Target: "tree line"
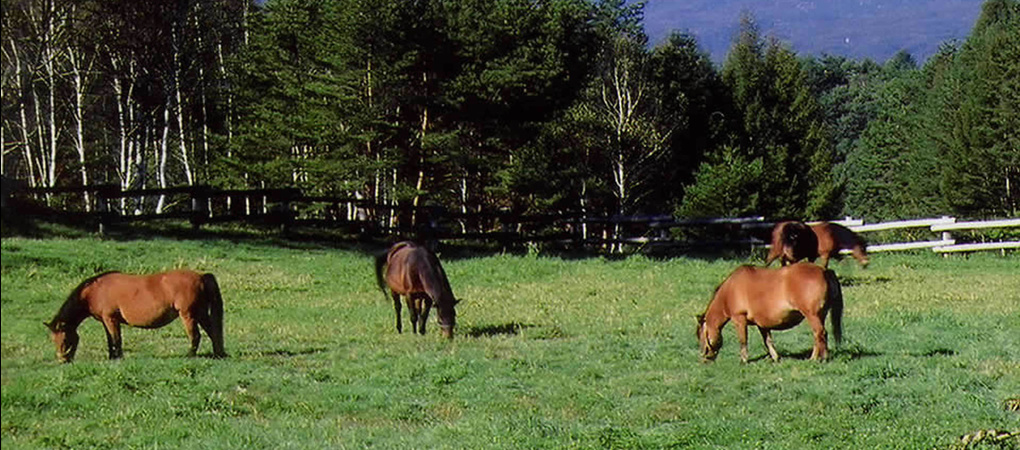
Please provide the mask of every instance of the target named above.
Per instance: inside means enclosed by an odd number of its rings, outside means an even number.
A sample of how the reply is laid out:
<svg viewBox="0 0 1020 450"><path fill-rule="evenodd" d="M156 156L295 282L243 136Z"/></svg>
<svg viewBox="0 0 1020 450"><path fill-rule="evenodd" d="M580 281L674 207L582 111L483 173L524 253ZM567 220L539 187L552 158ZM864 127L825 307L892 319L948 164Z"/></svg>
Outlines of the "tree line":
<svg viewBox="0 0 1020 450"><path fill-rule="evenodd" d="M762 215L775 218L823 218L850 215L877 220L949 213L967 217L1020 215L1020 8L1018 0L988 0L968 39L949 43L921 66L906 52L881 63L829 55L803 56L758 30L751 15L744 15L725 61L717 67L692 36L678 32L651 46L643 29L642 5L616 0L189 0L2 0L3 175L43 187L115 183L126 189L203 184L227 188L296 187L314 195L336 195L401 207L439 206L457 212L557 213L566 211L602 215L672 212L683 217ZM169 206L163 198L151 202L127 198L118 205L125 212L161 211ZM399 223L417 220L411 213L378 219Z"/></svg>

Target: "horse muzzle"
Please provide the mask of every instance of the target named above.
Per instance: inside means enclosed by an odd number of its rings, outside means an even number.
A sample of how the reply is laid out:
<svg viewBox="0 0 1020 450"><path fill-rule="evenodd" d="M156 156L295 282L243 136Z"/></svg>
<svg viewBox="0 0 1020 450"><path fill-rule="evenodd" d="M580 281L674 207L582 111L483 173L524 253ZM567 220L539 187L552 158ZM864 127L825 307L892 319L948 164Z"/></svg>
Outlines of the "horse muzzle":
<svg viewBox="0 0 1020 450"><path fill-rule="evenodd" d="M453 330L454 326L450 325L451 326L445 325L441 325L440 327L442 335L447 339L452 340L453 338Z"/></svg>

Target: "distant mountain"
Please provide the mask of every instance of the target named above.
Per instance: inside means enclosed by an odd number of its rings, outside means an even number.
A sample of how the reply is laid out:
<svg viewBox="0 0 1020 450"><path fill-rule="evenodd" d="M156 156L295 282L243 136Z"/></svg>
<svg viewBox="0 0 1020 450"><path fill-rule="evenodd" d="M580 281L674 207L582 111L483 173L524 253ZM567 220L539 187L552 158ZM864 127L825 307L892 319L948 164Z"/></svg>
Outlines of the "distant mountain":
<svg viewBox="0 0 1020 450"><path fill-rule="evenodd" d="M660 42L673 30L689 32L697 37L700 44L717 63L723 61L738 28L742 10L753 13L762 35L777 37L798 53L817 55L825 53L858 59L867 58L883 62L900 50L907 50L917 61L922 62L935 53L944 42L966 39L980 13L983 0L824 0L814 1L792 0L647 0L645 11L645 27L652 44Z"/></svg>

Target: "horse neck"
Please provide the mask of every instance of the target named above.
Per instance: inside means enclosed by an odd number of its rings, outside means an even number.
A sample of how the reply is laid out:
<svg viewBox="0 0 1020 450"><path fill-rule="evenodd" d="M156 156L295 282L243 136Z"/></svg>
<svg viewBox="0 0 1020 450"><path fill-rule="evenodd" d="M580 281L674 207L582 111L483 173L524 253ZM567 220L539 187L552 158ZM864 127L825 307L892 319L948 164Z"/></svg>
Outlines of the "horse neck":
<svg viewBox="0 0 1020 450"><path fill-rule="evenodd" d="M717 330L722 328L730 319L726 300L727 294L720 289L715 294L704 314L704 320L706 327L713 328Z"/></svg>
<svg viewBox="0 0 1020 450"><path fill-rule="evenodd" d="M86 303L86 299L82 296L80 292L75 292L65 301L53 319L51 323L55 323L59 322L64 324L65 330L72 330L77 328L84 319L88 317L89 311Z"/></svg>

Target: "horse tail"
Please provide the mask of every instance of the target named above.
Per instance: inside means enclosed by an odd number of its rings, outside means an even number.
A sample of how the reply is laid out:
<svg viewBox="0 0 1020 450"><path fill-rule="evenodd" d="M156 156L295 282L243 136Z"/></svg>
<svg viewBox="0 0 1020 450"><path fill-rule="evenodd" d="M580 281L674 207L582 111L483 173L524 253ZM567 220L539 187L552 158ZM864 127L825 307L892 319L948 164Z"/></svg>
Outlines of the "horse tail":
<svg viewBox="0 0 1020 450"><path fill-rule="evenodd" d="M220 288L216 279L213 274L207 273L201 276L204 297L207 303L212 329L206 329L206 332L209 336L213 346L213 353L215 357L219 358L228 356L224 349L224 328L223 323L224 313L223 302Z"/></svg>
<svg viewBox="0 0 1020 450"><path fill-rule="evenodd" d="M835 342L837 346L841 345L842 337L842 324L844 304L840 283L834 271L826 269L824 273L827 284L827 304L830 308L832 325Z"/></svg>
<svg viewBox="0 0 1020 450"><path fill-rule="evenodd" d="M201 276L205 298L208 304L209 314L215 326L221 330L223 327L223 320L224 312L221 292L214 274L207 273Z"/></svg>

